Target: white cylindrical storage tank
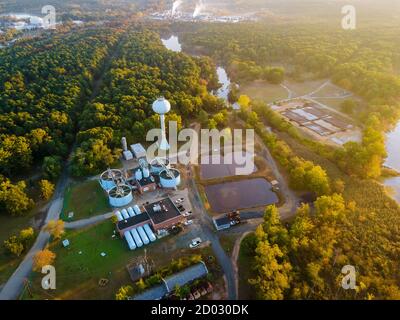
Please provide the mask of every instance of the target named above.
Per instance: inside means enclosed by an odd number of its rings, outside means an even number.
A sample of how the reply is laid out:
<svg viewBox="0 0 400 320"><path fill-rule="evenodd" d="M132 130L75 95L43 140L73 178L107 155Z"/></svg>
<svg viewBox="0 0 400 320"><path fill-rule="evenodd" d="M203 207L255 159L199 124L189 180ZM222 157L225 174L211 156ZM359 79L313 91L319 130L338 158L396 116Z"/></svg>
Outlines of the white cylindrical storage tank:
<svg viewBox="0 0 400 320"><path fill-rule="evenodd" d="M124 233L124 235L130 249L130 250L134 250L136 249L136 245L134 240L133 239L133 238L130 233L130 231L129 233L128 231Z"/></svg>
<svg viewBox="0 0 400 320"><path fill-rule="evenodd" d="M164 158L156 158L151 161L151 171L155 174L161 174L159 173L165 169L163 168L169 168L170 166L170 162L168 159Z"/></svg>
<svg viewBox="0 0 400 320"><path fill-rule="evenodd" d="M126 209L123 209L121 212L124 219L128 219L130 217Z"/></svg>
<svg viewBox="0 0 400 320"><path fill-rule="evenodd" d="M139 234L136 229L133 229L129 232L131 232L131 236L132 235L137 247L139 248L143 246L143 243L139 235Z"/></svg>
<svg viewBox="0 0 400 320"><path fill-rule="evenodd" d="M112 188L116 187L115 180L121 180L123 176L122 172L119 170L111 169L102 173L100 177L100 183L103 189L107 191L112 189Z"/></svg>
<svg viewBox="0 0 400 320"><path fill-rule="evenodd" d="M131 208L133 207L129 207L128 209L128 213L130 217L132 217L136 215L133 209Z"/></svg>
<svg viewBox="0 0 400 320"><path fill-rule="evenodd" d="M149 178L150 177L150 173L149 169L145 168L143 170L143 177L145 178Z"/></svg>
<svg viewBox="0 0 400 320"><path fill-rule="evenodd" d="M180 185L181 179L180 173L178 170L174 169L170 169L168 170L170 174L168 174L167 170L162 171L160 174L160 182L162 187L165 188L171 188L171 189L175 188Z"/></svg>
<svg viewBox="0 0 400 320"><path fill-rule="evenodd" d="M156 241L156 237L150 227L149 224L145 224L143 228L147 235L150 241L152 242Z"/></svg>
<svg viewBox="0 0 400 320"><path fill-rule="evenodd" d="M120 211L116 211L115 216L116 216L118 221L120 221L124 220L122 215Z"/></svg>
<svg viewBox="0 0 400 320"><path fill-rule="evenodd" d="M146 245L150 243L150 241L145 232L143 228L143 226L142 228L141 226L137 228L137 230L140 236L143 241L144 244Z"/></svg>
<svg viewBox="0 0 400 320"><path fill-rule="evenodd" d="M133 208L134 212L135 210L136 215L142 214L141 213L141 211L138 205L135 205Z"/></svg>
<svg viewBox="0 0 400 320"><path fill-rule="evenodd" d="M109 202L111 206L116 207L124 207L130 204L133 200L133 193L132 195L131 187L127 185L123 185L116 187L112 188L109 192Z"/></svg>
<svg viewBox="0 0 400 320"><path fill-rule="evenodd" d="M135 173L135 178L138 182L139 181L143 179L142 171L141 169L137 169Z"/></svg>

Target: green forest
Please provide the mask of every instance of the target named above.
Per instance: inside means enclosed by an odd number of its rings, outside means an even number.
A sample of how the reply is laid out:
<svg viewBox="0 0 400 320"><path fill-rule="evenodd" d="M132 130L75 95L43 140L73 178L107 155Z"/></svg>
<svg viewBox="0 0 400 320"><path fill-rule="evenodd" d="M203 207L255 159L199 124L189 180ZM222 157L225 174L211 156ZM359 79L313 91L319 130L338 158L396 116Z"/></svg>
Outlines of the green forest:
<svg viewBox="0 0 400 320"><path fill-rule="evenodd" d="M263 223L252 236L245 239L242 246L255 259L251 269L254 276L247 280L255 288L259 299L399 299L398 260L400 207L386 192L379 180L386 155L384 133L399 120L400 78L399 74L400 58L400 41L399 34L394 26L379 27L375 25L352 32L346 32L324 25L323 31L316 26L294 24L280 25L251 23L236 25L198 25L189 27L184 24L173 25L174 31L179 32L185 47L207 54L226 67L232 80L240 85L259 79L278 84L285 79L300 81L308 79L330 78L335 84L358 95L364 103L346 103L353 109L350 115L361 125L363 137L361 143L349 142L341 148L329 146L307 138L293 125L260 101L253 101L248 109L243 109L239 114L249 128L254 128L275 158L288 174L292 189L312 191L317 197L317 201L298 208L295 219L288 224L280 222L278 209L274 207L267 208ZM344 265L356 265L357 289L347 291L341 288L342 275L341 270ZM275 80L268 76L272 69L280 75ZM273 128L273 133L265 130L265 124Z"/></svg>
<svg viewBox="0 0 400 320"><path fill-rule="evenodd" d="M78 147L75 153L73 161L73 173L78 176L95 174L111 165L119 158L121 151L117 148L120 144L121 137L125 136L131 143L144 142L148 131L159 126L159 118L152 110L151 105L159 96L163 96L170 101L173 111L167 115L167 121L176 121L180 124L187 123L198 115L201 110L211 113L217 112L224 106L224 102L208 92L218 88L214 63L209 58L192 58L184 54L177 54L168 50L162 45L159 34L149 31L128 31L121 44L118 54L107 73L99 95L92 101L86 105L79 119Z"/></svg>

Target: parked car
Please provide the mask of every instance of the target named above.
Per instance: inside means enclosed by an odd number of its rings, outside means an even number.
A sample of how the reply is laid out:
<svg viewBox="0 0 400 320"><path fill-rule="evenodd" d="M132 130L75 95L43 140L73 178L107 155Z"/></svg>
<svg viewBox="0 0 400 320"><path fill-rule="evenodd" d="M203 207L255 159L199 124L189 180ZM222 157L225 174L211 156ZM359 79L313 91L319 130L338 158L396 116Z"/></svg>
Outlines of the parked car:
<svg viewBox="0 0 400 320"><path fill-rule="evenodd" d="M192 213L187 212L183 213L184 218L185 217L188 217L192 215L190 214Z"/></svg>
<svg viewBox="0 0 400 320"><path fill-rule="evenodd" d="M199 246L202 242L201 238L197 238L193 239L189 245L190 248L195 248Z"/></svg>
<svg viewBox="0 0 400 320"><path fill-rule="evenodd" d="M183 225L188 226L193 224L193 220L188 220L183 223L185 224Z"/></svg>

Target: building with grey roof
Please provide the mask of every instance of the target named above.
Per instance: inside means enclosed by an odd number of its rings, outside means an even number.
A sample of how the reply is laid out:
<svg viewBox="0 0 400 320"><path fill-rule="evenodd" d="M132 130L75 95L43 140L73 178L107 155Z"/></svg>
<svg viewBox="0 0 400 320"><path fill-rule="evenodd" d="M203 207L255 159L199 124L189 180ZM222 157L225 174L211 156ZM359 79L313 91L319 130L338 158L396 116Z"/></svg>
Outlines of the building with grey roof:
<svg viewBox="0 0 400 320"><path fill-rule="evenodd" d="M162 284L158 285L147 290L140 294L133 297L132 300L159 300L165 297L169 294L173 292L177 286L181 287L192 282L197 279L203 278L208 274L208 270L204 262L202 260L200 263L196 264L164 279L163 280Z"/></svg>

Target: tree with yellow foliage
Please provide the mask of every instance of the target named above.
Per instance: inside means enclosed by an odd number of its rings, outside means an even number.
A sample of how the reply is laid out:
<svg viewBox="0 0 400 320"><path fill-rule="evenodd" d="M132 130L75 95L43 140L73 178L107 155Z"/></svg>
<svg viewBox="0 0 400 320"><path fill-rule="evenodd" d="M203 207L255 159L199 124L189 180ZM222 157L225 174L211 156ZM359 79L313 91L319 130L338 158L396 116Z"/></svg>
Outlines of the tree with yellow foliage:
<svg viewBox="0 0 400 320"><path fill-rule="evenodd" d="M248 109L250 104L251 100L247 95L240 95L239 100L238 98L238 103L242 108L247 109Z"/></svg>
<svg viewBox="0 0 400 320"><path fill-rule="evenodd" d="M65 233L64 226L64 221L60 220L50 220L45 229L48 232L53 236L53 238L57 240L61 238L61 236Z"/></svg>
<svg viewBox="0 0 400 320"><path fill-rule="evenodd" d="M56 257L56 254L51 251L47 249L44 249L44 250L37 252L33 258L33 271L40 272L44 266L48 265L52 265Z"/></svg>

